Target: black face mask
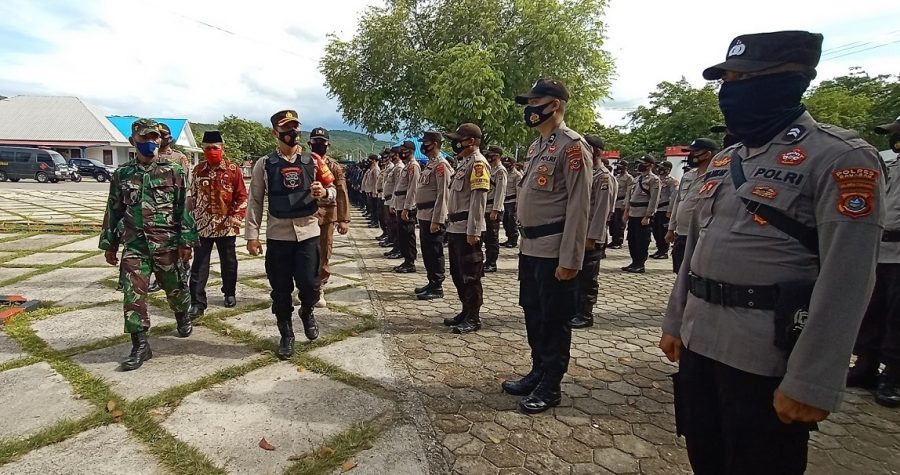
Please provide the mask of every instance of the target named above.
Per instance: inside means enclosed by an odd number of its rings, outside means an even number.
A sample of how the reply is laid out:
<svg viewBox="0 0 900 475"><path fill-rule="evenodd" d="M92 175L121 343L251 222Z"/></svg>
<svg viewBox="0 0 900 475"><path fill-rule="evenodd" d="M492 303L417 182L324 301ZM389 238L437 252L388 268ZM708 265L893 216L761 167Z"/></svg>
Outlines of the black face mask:
<svg viewBox="0 0 900 475"><path fill-rule="evenodd" d="M546 113L545 110L551 103L545 103L545 104L534 106L527 106L524 110L524 118L525 122L528 127L536 127L545 122L555 113L555 110Z"/></svg>
<svg viewBox="0 0 900 475"><path fill-rule="evenodd" d="M735 136L731 134L726 134L723 139L723 144L725 148L729 147L740 142L740 139Z"/></svg>
<svg viewBox="0 0 900 475"><path fill-rule="evenodd" d="M457 154L463 151L466 147L467 146L463 145L461 141L453 140L451 143L452 150Z"/></svg>
<svg viewBox="0 0 900 475"><path fill-rule="evenodd" d="M278 136L279 140L287 145L292 147L297 145L299 138L300 133L296 130L291 130L283 132L279 132Z"/></svg>
<svg viewBox="0 0 900 475"><path fill-rule="evenodd" d="M889 142L892 150L896 153L900 153L900 134L892 134L889 138Z"/></svg>
<svg viewBox="0 0 900 475"><path fill-rule="evenodd" d="M700 158L704 156L706 152L705 151L697 154L690 154L688 157L688 165L691 167L698 167L701 161Z"/></svg>
<svg viewBox="0 0 900 475"><path fill-rule="evenodd" d="M400 155L401 160L408 160L412 155L413 154L409 151L405 150L403 151L401 151L399 155Z"/></svg>
<svg viewBox="0 0 900 475"><path fill-rule="evenodd" d="M724 116L728 131L749 147L759 147L767 143L807 110L800 100L810 84L810 78L801 72L785 72L735 81L723 82L719 92L719 104Z"/></svg>
<svg viewBox="0 0 900 475"><path fill-rule="evenodd" d="M423 143L420 146L420 150L422 153L427 155L432 149L434 145L435 144L431 144L425 145L427 144Z"/></svg>
<svg viewBox="0 0 900 475"><path fill-rule="evenodd" d="M328 147L326 144L318 143L312 143L310 146L311 151L321 156L323 156L326 154Z"/></svg>
<svg viewBox="0 0 900 475"><path fill-rule="evenodd" d="M638 165L638 171L643 173L644 172L649 171L651 166L648 164L643 163Z"/></svg>

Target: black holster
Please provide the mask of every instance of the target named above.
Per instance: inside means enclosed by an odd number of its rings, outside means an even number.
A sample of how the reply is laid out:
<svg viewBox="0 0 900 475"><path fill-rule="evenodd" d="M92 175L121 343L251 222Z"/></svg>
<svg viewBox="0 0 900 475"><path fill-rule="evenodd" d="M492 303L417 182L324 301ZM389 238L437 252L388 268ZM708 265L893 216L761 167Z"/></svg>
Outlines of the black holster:
<svg viewBox="0 0 900 475"><path fill-rule="evenodd" d="M789 355L797 341L808 319L811 296L816 282L815 280L796 281L786 282L776 284L778 291L775 307L775 346Z"/></svg>

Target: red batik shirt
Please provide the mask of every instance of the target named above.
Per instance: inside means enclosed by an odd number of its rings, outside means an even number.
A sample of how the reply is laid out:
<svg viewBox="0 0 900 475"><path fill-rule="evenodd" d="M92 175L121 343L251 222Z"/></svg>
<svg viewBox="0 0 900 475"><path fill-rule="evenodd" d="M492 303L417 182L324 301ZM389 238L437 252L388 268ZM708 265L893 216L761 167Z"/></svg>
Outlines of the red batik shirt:
<svg viewBox="0 0 900 475"><path fill-rule="evenodd" d="M193 208L191 213L196 223L199 236L205 238L213 238L235 236L240 235L240 227L246 215L248 194L245 186L241 169L227 160L223 160L219 166L213 168L206 162L202 162L195 167L191 184Z"/></svg>

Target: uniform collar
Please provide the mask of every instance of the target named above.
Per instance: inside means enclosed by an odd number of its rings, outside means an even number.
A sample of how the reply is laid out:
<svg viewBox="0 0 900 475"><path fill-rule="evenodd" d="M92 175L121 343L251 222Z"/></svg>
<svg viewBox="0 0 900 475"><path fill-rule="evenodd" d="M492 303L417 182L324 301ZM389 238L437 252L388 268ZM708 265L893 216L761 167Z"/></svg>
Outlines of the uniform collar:
<svg viewBox="0 0 900 475"><path fill-rule="evenodd" d="M752 154L750 148L745 145L740 146L747 151L745 159L751 159L767 152L772 145L789 145L797 143L806 138L812 130L818 127L818 124L809 112L805 112L777 135L768 143L758 148L753 149Z"/></svg>

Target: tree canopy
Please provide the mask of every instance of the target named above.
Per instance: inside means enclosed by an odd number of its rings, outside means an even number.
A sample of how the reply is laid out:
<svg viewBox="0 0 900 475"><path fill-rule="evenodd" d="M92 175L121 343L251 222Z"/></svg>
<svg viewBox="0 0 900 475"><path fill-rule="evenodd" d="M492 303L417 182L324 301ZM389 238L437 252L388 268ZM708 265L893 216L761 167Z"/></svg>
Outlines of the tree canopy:
<svg viewBox="0 0 900 475"><path fill-rule="evenodd" d="M415 134L431 126L450 131L463 122L475 122L481 126L487 142L496 142L508 147L526 147L534 135L524 124L521 106L515 105L514 96L528 90L539 77L558 78L566 84L572 95L568 105L567 123L577 130L587 130L596 123L595 104L608 95L613 67L609 56L603 49L605 0L390 0L385 8L370 7L360 19L356 35L347 42L332 36L320 64L330 96L336 98L345 121L372 134Z"/></svg>

